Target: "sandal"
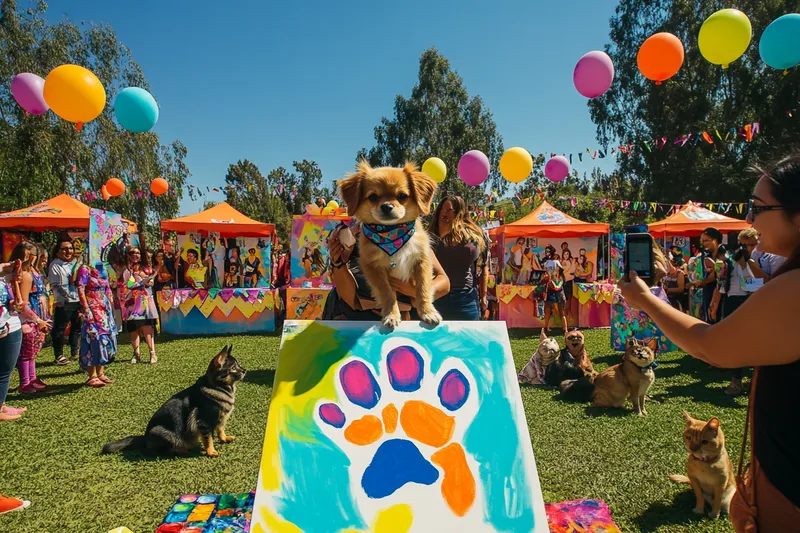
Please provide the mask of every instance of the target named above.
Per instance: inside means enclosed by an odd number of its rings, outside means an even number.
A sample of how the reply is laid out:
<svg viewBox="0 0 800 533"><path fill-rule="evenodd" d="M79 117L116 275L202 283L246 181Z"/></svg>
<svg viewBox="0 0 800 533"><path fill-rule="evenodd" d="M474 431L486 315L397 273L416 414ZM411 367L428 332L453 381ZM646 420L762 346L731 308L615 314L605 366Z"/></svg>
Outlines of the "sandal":
<svg viewBox="0 0 800 533"><path fill-rule="evenodd" d="M4 403L0 409L0 413L12 416L19 415L27 411L27 408L15 408L10 406Z"/></svg>
<svg viewBox="0 0 800 533"><path fill-rule="evenodd" d="M150 364L156 364L158 360L156 355L155 351L151 351L153 352L150 352Z"/></svg>
<svg viewBox="0 0 800 533"><path fill-rule="evenodd" d="M105 386L105 383L97 377L96 377L89 379L85 384L91 387L100 388Z"/></svg>
<svg viewBox="0 0 800 533"><path fill-rule="evenodd" d="M56 359L55 364L59 366L64 366L69 364L70 362L64 355L60 356Z"/></svg>
<svg viewBox="0 0 800 533"><path fill-rule="evenodd" d="M131 364L135 364L140 362L140 354L137 352L135 352L130 362Z"/></svg>
<svg viewBox="0 0 800 533"><path fill-rule="evenodd" d="M114 380L110 378L103 374L104 375L100 375L96 378L98 379L103 382L103 383L108 384L114 383Z"/></svg>
<svg viewBox="0 0 800 533"><path fill-rule="evenodd" d="M41 390L47 387L47 384L37 378L32 381L31 380L31 385L33 385L37 390Z"/></svg>

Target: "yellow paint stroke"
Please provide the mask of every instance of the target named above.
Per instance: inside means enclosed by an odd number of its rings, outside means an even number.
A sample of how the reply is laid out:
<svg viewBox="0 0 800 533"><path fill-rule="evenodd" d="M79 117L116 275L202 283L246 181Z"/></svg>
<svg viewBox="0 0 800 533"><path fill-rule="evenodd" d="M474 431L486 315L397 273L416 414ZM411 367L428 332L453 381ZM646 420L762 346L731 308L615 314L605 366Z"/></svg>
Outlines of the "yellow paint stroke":
<svg viewBox="0 0 800 533"><path fill-rule="evenodd" d="M413 520L413 512L410 504L398 504L377 513L372 529L373 533L406 533L410 530Z"/></svg>
<svg viewBox="0 0 800 533"><path fill-rule="evenodd" d="M299 374L305 372L304 366L315 363L304 359L304 356L313 357L333 351L339 342L335 337L336 330L317 323L311 323L302 331L303 346L294 346L286 350L298 336L285 334L279 356L280 361L276 372L275 385L269 410L260 467L262 488L268 491L280 490L281 474L279 435L297 441L309 441L313 439L313 432L317 431L313 411L320 399L336 400L336 390L334 384L334 376L338 365L332 364L313 387L301 394L297 394L295 390ZM341 353L341 359L347 354Z"/></svg>
<svg viewBox="0 0 800 533"><path fill-rule="evenodd" d="M300 528L290 522L283 520L282 518L275 514L267 507L262 505L260 509L262 516L267 527L267 531L271 533L304 533ZM252 533L266 533L258 522L252 527Z"/></svg>

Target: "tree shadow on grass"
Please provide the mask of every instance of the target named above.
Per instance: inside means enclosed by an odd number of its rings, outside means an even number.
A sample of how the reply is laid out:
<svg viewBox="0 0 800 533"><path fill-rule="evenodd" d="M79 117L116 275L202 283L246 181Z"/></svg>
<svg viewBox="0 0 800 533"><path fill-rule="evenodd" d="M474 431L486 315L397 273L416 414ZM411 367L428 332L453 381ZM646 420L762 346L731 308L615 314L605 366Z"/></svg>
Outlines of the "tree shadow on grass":
<svg viewBox="0 0 800 533"><path fill-rule="evenodd" d="M711 520L706 516L699 516L692 513L695 503L695 498L691 489L686 485L687 490L677 494L672 503L656 502L652 503L649 508L635 519L639 527L638 531L645 533L653 532L665 526L681 526L686 527L704 520ZM728 520L727 515L722 515L721 520ZM706 512L711 511L706 505ZM675 528L679 530L684 528Z"/></svg>
<svg viewBox="0 0 800 533"><path fill-rule="evenodd" d="M686 398L696 403L709 403L721 407L735 409L742 409L746 408L746 401L744 402L726 394L724 388L714 387L709 387L709 383L697 382L690 384L667 386L666 391L653 396L653 401L663 402L669 400L680 398Z"/></svg>
<svg viewBox="0 0 800 533"><path fill-rule="evenodd" d="M275 370L270 368L260 369L249 371L248 370L243 381L246 383L250 383L272 387L275 379Z"/></svg>
<svg viewBox="0 0 800 533"><path fill-rule="evenodd" d="M618 418L634 416L633 411L625 408L604 408L587 406L585 410L586 416L597 418L601 417L614 418Z"/></svg>

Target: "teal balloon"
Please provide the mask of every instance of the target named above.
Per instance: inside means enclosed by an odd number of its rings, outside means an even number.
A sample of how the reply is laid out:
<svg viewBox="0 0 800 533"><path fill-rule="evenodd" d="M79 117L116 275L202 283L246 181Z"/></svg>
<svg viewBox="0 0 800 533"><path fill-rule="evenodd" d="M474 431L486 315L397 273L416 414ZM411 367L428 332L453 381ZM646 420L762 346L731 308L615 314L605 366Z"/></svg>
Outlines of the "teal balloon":
<svg viewBox="0 0 800 533"><path fill-rule="evenodd" d="M785 70L800 64L800 14L793 13L782 16L775 20L764 30L759 43L759 52L762 59L767 65L775 69Z"/></svg>
<svg viewBox="0 0 800 533"><path fill-rule="evenodd" d="M130 87L122 90L116 97L114 103L114 108L116 119L123 128L129 131L137 133L146 132L150 130L156 123L159 117L159 111L157 103L151 94L147 91L141 88L135 87Z"/></svg>

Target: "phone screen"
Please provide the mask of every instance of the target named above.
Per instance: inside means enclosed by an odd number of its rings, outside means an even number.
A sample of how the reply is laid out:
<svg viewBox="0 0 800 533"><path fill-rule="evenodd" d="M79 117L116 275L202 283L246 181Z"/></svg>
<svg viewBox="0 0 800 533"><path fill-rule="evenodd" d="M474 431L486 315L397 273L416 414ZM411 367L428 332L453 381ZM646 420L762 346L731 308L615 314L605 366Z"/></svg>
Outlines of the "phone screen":
<svg viewBox="0 0 800 533"><path fill-rule="evenodd" d="M651 243L644 241L632 241L628 243L628 267L630 271L634 271L642 277L649 277L651 274Z"/></svg>

